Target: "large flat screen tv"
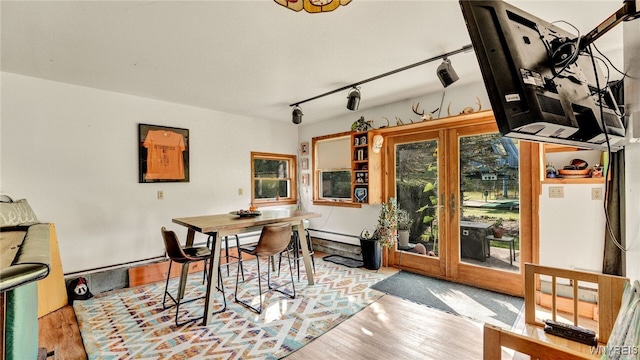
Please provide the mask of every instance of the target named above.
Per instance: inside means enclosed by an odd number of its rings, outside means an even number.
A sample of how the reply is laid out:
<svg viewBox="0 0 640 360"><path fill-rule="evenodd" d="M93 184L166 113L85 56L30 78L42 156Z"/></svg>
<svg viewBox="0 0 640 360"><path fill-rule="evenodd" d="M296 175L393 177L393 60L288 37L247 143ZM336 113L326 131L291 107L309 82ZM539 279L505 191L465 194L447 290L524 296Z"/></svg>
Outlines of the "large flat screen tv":
<svg viewBox="0 0 640 360"><path fill-rule="evenodd" d="M499 130L503 136L541 142L567 145L581 148L617 151L623 147L625 142L625 129L619 109L607 85L607 79L599 67L599 62L590 56L590 48L582 43L577 35L502 1L461 0L460 4L488 93Z"/></svg>

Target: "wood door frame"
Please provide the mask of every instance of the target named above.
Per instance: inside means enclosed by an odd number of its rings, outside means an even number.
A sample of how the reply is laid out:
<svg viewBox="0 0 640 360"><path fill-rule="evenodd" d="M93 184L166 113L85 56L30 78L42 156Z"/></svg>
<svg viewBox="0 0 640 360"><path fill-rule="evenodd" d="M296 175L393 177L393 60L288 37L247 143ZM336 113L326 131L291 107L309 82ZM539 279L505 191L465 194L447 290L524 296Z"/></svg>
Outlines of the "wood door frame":
<svg viewBox="0 0 640 360"><path fill-rule="evenodd" d="M432 258L406 252L400 252L393 248L389 253L389 266L397 266L415 272L517 296L524 296L524 274L523 267L525 262L538 262L538 198L540 189L539 180L540 172L539 145L525 141L520 141L520 258L521 270L519 274L467 264L459 260L459 220L456 213L452 214L450 200L452 194L457 207L458 202L459 184L452 185L447 181L443 181L444 185L439 187L439 205L445 205L440 208L439 225L450 234L456 234L448 241L439 243L441 253L445 257ZM459 166L451 148L458 150L458 136L462 134L485 133L498 132L492 111L483 111L476 113L376 130L385 137L383 168L384 200L395 195L395 138L416 136L423 139L427 134L438 132L439 146L448 151L438 151L438 172L445 175L445 179L459 179Z"/></svg>

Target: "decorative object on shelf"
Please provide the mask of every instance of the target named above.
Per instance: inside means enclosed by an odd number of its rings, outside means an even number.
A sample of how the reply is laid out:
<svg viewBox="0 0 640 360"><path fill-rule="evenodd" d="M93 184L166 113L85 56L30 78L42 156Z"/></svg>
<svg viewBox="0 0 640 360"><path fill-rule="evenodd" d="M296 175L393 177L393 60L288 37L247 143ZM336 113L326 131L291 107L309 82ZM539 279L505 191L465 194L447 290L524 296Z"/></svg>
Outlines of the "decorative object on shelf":
<svg viewBox="0 0 640 360"><path fill-rule="evenodd" d="M304 10L309 13L315 13L328 12L332 11L336 9L341 5L345 6L349 4L352 0L273 0L278 4L288 8L297 12Z"/></svg>
<svg viewBox="0 0 640 360"><path fill-rule="evenodd" d="M359 119L354 122L351 126L351 130L359 132L364 132L369 130L373 128L371 124L372 124L372 120L365 121L364 117L362 115Z"/></svg>
<svg viewBox="0 0 640 360"><path fill-rule="evenodd" d="M309 147L309 142L302 142L300 145L300 151L301 155L308 155Z"/></svg>
<svg viewBox="0 0 640 360"><path fill-rule="evenodd" d="M599 178L603 177L603 170L601 165L600 164L596 164L593 168L592 173L591 171L591 176L595 178Z"/></svg>
<svg viewBox="0 0 640 360"><path fill-rule="evenodd" d="M481 111L482 107L480 99L477 96L476 99L476 104L478 105L478 109L476 110L472 107L465 107L458 115L469 114ZM451 103L450 101L447 110L448 116L452 116L450 112Z"/></svg>
<svg viewBox="0 0 640 360"><path fill-rule="evenodd" d="M398 234L397 233L398 228L397 217L398 216L397 199L392 197L385 203L383 203L380 212L377 227L374 237L376 237L383 248L391 248L396 242Z"/></svg>
<svg viewBox="0 0 640 360"><path fill-rule="evenodd" d="M406 210L402 209L398 209L397 217L398 233L398 246L402 248L408 248L409 244L410 227L413 221L409 214Z"/></svg>
<svg viewBox="0 0 640 360"><path fill-rule="evenodd" d="M366 202L367 196L367 189L365 188L359 187L354 190L354 197L355 197L357 202Z"/></svg>
<svg viewBox="0 0 640 360"><path fill-rule="evenodd" d="M546 165L546 177L549 178L556 178L557 176L557 171L555 167L550 163Z"/></svg>
<svg viewBox="0 0 640 360"><path fill-rule="evenodd" d="M373 138L373 142L372 151L375 153L379 153L381 149L384 139L382 135L378 134L375 134Z"/></svg>
<svg viewBox="0 0 640 360"><path fill-rule="evenodd" d="M492 231L494 238L499 239L500 237L501 239L504 234L505 228L504 230L503 223L503 219L501 218L497 218L492 225Z"/></svg>
<svg viewBox="0 0 640 360"><path fill-rule="evenodd" d="M569 169L580 170L585 169L588 167L588 163L584 160L580 159L572 159L569 166L565 166L565 169Z"/></svg>
<svg viewBox="0 0 640 360"><path fill-rule="evenodd" d="M405 124L402 120L402 119L396 116L396 126L398 126L405 125ZM410 123L413 123L413 120L409 119Z"/></svg>
<svg viewBox="0 0 640 360"><path fill-rule="evenodd" d="M360 145L367 145L367 137L368 136L364 135L360 138Z"/></svg>
<svg viewBox="0 0 640 360"><path fill-rule="evenodd" d="M420 116L422 121L426 121L434 119L433 118L433 114L440 109L439 107L430 112L425 114L425 111L419 112L418 110L420 103L418 102L412 105L412 110L415 114Z"/></svg>
<svg viewBox="0 0 640 360"><path fill-rule="evenodd" d="M569 165L564 166L564 168L557 171L563 178L584 178L591 177L591 169L588 169L588 163L581 159L572 159Z"/></svg>

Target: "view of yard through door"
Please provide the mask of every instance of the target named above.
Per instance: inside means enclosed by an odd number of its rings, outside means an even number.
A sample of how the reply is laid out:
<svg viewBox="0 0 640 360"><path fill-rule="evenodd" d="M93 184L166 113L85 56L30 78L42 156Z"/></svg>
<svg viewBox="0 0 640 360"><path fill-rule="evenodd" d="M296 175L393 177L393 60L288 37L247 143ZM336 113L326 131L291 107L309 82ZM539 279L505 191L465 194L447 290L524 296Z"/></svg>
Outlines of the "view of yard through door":
<svg viewBox="0 0 640 360"><path fill-rule="evenodd" d="M454 212L460 225L460 241L458 262L519 273L520 262L519 167L518 141L493 133L459 137L457 162L459 169L459 197L450 199L442 189L442 181L452 181L441 176L444 168L438 161L443 158L438 155L440 141L436 139L422 139L406 142L399 140L395 146L395 188L400 210L405 210L409 220L406 224L409 230L409 242L399 240L398 251L421 254L431 258L440 258L445 255L441 251L442 241L454 241L454 237L439 230L439 215ZM501 237L493 234L492 229L499 222L505 230ZM452 201L460 202L457 207Z"/></svg>

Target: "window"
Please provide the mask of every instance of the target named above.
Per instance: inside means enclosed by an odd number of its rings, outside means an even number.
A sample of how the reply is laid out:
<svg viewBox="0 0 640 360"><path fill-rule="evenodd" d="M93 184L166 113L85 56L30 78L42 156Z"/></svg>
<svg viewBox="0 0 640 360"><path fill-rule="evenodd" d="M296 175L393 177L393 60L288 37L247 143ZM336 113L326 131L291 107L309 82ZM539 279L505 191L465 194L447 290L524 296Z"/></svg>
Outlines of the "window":
<svg viewBox="0 0 640 360"><path fill-rule="evenodd" d="M252 204L258 206L288 204L296 204L297 200L296 181L297 177L296 166L296 156L292 155L251 152L252 179Z"/></svg>
<svg viewBox="0 0 640 360"><path fill-rule="evenodd" d="M352 176L350 155L351 151L351 132L343 133L320 137L312 139L313 159L314 204L321 205L331 202L331 205L342 204L345 206L352 203L351 186L351 178Z"/></svg>
<svg viewBox="0 0 640 360"><path fill-rule="evenodd" d="M347 170L332 170L320 171L320 190L321 198L331 200L335 199L340 200L351 200L351 169Z"/></svg>

